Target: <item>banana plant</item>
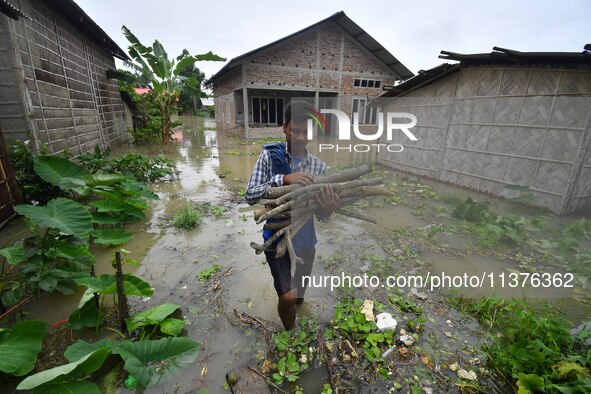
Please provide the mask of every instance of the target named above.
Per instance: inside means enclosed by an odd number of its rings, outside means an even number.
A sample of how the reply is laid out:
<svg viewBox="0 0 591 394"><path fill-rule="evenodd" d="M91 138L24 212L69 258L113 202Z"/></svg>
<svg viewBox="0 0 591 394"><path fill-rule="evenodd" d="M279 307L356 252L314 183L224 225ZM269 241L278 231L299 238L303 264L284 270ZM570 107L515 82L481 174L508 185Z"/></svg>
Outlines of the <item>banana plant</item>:
<svg viewBox="0 0 591 394"><path fill-rule="evenodd" d="M170 60L161 43L156 39L151 47L143 45L127 27L123 26L122 32L130 43L128 50L130 56L134 62L126 63L140 73L139 78L117 70L110 70L106 73L109 77L133 84L143 82L153 89L155 98L159 106L162 119L162 143L167 144L170 138L170 113L182 90L186 90L190 94L194 93L195 86L192 80L187 84L186 77L180 75L181 71L199 61L225 61L226 59L214 54L210 51L209 53L184 57L181 61Z"/></svg>

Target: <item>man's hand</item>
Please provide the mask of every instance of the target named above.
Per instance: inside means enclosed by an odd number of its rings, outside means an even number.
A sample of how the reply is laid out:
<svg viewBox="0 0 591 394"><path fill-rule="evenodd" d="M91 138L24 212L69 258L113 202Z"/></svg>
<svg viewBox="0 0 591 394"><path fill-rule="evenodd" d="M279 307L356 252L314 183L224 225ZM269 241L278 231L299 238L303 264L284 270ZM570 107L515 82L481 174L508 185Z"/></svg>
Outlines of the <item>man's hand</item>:
<svg viewBox="0 0 591 394"><path fill-rule="evenodd" d="M339 206L340 202L340 198L334 191L331 184L328 184L320 189L319 193L316 196L318 202L322 211L323 216L327 217L333 214Z"/></svg>
<svg viewBox="0 0 591 394"><path fill-rule="evenodd" d="M301 184L306 186L314 183L314 176L309 173L303 172L297 172L293 173L287 174L283 177L283 185L297 184Z"/></svg>

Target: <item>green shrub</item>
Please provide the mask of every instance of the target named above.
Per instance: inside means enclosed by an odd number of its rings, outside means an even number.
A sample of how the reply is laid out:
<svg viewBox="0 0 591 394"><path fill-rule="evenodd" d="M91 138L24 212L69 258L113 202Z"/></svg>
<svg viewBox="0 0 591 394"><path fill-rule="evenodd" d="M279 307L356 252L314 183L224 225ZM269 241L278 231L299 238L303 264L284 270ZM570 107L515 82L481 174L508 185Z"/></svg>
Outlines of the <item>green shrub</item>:
<svg viewBox="0 0 591 394"><path fill-rule="evenodd" d="M112 172L133 176L137 181L152 182L157 181L172 175L175 169L175 165L168 159L164 157L152 157L136 153L128 153L120 157L112 159L110 164L110 168Z"/></svg>
<svg viewBox="0 0 591 394"><path fill-rule="evenodd" d="M9 154L15 174L15 179L19 188L19 191L24 202L31 203L36 202L44 205L50 200L57 197L67 195L62 189L45 181L38 175L34 172L34 159L35 155L30 141L14 140L9 140ZM45 147L41 146L41 154L45 154Z"/></svg>
<svg viewBox="0 0 591 394"><path fill-rule="evenodd" d="M456 302L463 310L476 317L482 325L491 328L487 342L483 347L489 357L489 363L506 379L517 385L520 393L544 392L549 393L587 393L591 387L591 376L588 371L591 366L591 353L584 347L584 341L591 335L584 330L575 335L571 335L567 321L563 318L550 306L546 306L541 310L535 310L523 300L511 300L490 297L478 300L461 300Z"/></svg>

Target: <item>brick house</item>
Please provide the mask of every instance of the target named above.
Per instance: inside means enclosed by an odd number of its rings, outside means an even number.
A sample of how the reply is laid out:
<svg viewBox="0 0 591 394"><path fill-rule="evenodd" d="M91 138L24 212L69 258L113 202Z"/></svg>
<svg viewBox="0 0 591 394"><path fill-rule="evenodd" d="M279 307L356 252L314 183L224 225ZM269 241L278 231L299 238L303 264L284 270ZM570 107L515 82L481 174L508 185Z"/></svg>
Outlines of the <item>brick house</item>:
<svg viewBox="0 0 591 394"><path fill-rule="evenodd" d="M230 60L225 66L206 82L212 86L216 111L216 124L218 129L229 130L249 138L255 138L277 134L283 121L283 109L292 97L309 97L317 108L336 108L348 113L364 107L367 102L381 93L384 86L393 85L395 81L408 79L414 74L360 27L341 11L317 23L283 38ZM368 110L362 117L364 124L374 124L376 115Z"/></svg>

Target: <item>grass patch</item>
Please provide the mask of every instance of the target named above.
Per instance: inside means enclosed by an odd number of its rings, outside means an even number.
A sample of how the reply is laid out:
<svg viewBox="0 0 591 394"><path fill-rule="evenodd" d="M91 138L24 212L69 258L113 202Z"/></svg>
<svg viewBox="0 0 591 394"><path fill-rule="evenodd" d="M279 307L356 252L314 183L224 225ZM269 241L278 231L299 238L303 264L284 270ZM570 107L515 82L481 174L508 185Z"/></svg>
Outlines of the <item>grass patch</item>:
<svg viewBox="0 0 591 394"><path fill-rule="evenodd" d="M182 207L180 212L175 215L173 220L175 228L189 230L194 229L200 226L202 222L202 212L194 207L194 206L186 202Z"/></svg>
<svg viewBox="0 0 591 394"><path fill-rule="evenodd" d="M199 272L196 277L201 281L205 281L209 279L215 275L221 270L222 266L216 263L211 266Z"/></svg>

